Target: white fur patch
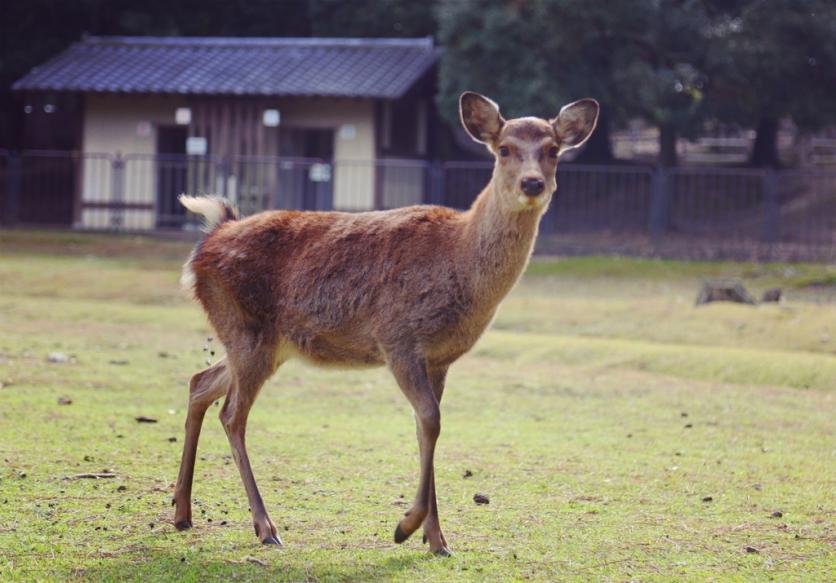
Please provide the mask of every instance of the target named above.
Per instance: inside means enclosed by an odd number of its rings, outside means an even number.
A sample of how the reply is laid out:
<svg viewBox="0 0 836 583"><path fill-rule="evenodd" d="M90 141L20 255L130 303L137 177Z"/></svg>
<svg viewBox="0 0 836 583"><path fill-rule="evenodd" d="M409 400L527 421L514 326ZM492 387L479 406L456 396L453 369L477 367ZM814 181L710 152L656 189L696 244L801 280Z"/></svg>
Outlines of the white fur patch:
<svg viewBox="0 0 836 583"><path fill-rule="evenodd" d="M521 194L517 196L517 201L523 209L534 209L539 208L543 206L547 198L542 195L535 197L531 197Z"/></svg>
<svg viewBox="0 0 836 583"><path fill-rule="evenodd" d="M226 208L224 203L219 197L194 197L180 194L179 201L186 209L195 214L200 215L204 218L204 231L209 232L222 221L226 213Z"/></svg>
<svg viewBox="0 0 836 583"><path fill-rule="evenodd" d="M192 261L194 254L194 250L184 265L182 271L180 280L181 288L188 293L193 293L196 280L192 267Z"/></svg>

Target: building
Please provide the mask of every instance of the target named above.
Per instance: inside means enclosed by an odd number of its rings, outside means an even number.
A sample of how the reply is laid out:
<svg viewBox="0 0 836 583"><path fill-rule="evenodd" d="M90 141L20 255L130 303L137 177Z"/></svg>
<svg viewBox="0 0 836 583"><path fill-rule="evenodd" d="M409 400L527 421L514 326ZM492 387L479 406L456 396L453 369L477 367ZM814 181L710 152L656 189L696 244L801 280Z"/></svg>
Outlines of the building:
<svg viewBox="0 0 836 583"><path fill-rule="evenodd" d="M52 207L53 221L85 228L122 228L132 230L183 226L185 215L175 199L181 192L222 194L236 200L245 213L268 208L367 210L424 202L426 160L432 159L445 130L434 109L435 69L440 53L430 39L222 38L88 37L27 74L12 87L24 97L26 112L56 109L50 102L70 97L81 109L77 154L65 164L64 193L66 211Z"/></svg>

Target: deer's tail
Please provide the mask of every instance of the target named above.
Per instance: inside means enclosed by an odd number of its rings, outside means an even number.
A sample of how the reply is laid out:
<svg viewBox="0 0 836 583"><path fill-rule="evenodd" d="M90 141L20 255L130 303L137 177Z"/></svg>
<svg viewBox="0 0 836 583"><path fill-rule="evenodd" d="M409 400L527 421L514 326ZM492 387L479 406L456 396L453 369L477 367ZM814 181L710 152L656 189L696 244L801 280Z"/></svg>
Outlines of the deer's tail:
<svg viewBox="0 0 836 583"><path fill-rule="evenodd" d="M208 234L215 230L218 226L225 222L237 220L238 216L236 211L229 202L219 197L207 196L196 197L180 194L179 201L189 211L203 217L204 222L203 231ZM192 252L183 267L180 283L185 291L193 293L195 282L195 276L192 266L192 262L203 243L202 239Z"/></svg>
<svg viewBox="0 0 836 583"><path fill-rule="evenodd" d="M212 231L219 225L225 222L238 219L237 213L228 201L218 197L206 196L194 197L183 194L179 198L180 203L188 210L204 218L204 231L208 233Z"/></svg>

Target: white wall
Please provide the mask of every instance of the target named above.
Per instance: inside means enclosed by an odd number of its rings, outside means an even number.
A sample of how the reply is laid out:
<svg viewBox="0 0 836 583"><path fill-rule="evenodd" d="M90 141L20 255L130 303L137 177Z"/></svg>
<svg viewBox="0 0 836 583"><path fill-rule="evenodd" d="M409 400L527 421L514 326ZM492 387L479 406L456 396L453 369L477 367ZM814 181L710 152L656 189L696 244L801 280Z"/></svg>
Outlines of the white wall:
<svg viewBox="0 0 836 583"><path fill-rule="evenodd" d="M161 125L173 125L176 108L186 106L185 98L162 96L129 96L88 94L85 99L85 110L83 130L83 150L87 156L83 173L82 201L112 201L111 174L104 169L105 161L90 157L91 154L133 154L154 155L156 148L156 126ZM125 202L154 204L154 182L153 165L149 162L137 161L125 168L125 187L121 198ZM124 229L149 229L155 226L154 210L127 210L122 213ZM110 228L114 217L112 211L105 209L83 209L80 225L86 228ZM146 134L141 129L151 129Z"/></svg>
<svg viewBox="0 0 836 583"><path fill-rule="evenodd" d="M174 125L176 108L189 106L188 98L172 96L125 96L88 94L86 98L83 131L83 150L86 155L82 183L82 201L112 202L113 188L107 160L95 158L95 154L114 155L118 152L127 157L121 200L125 202L155 205L155 166L150 157L156 153L156 128L161 125ZM373 208L375 173L371 162L375 159L374 102L370 100L312 98L308 99L295 98L263 101L281 112L281 127L333 129L335 133L334 154L335 158L333 203L335 208L357 210ZM129 229L150 229L155 227L155 211L142 209L122 211L122 227ZM108 209L82 209L81 226L87 228L111 228L116 214ZM345 126L351 126L351 132L339 132Z"/></svg>

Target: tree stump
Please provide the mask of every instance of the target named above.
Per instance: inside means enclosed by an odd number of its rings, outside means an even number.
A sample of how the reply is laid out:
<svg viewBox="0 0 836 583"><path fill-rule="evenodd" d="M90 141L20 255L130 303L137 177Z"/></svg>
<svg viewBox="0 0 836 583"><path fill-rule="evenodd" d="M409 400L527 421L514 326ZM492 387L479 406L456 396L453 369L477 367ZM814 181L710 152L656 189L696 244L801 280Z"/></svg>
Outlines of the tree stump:
<svg viewBox="0 0 836 583"><path fill-rule="evenodd" d="M761 302L765 303L768 302L780 302L782 295L782 290L779 288L773 288L765 291L762 297Z"/></svg>
<svg viewBox="0 0 836 583"><path fill-rule="evenodd" d="M739 282L705 282L696 300L696 305L700 305L718 301L724 301L754 305L756 302L744 287Z"/></svg>

